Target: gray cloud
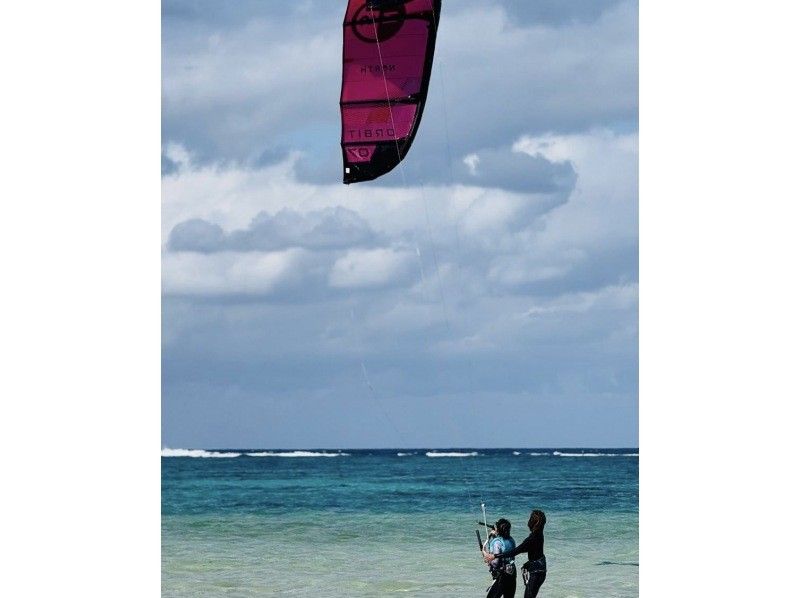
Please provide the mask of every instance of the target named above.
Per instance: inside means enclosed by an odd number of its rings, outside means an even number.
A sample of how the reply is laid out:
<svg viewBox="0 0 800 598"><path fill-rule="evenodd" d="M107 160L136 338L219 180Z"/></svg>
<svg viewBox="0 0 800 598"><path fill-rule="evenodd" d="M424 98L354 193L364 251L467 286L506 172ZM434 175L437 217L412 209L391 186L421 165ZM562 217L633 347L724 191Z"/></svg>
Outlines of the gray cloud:
<svg viewBox="0 0 800 598"><path fill-rule="evenodd" d="M234 445L245 434L254 446L285 446L278 438L304 447L314 443L327 446L398 445L400 439L391 434L384 410L412 445L496 445L490 422L526 421L525 426L504 428L511 444L537 445L547 437L556 445L565 443L636 444L636 304L600 302L593 296L544 304L531 297L485 299L469 309L450 310L449 327L444 324L438 303L421 304L424 321L400 323L386 320L387 315L412 303L413 292L405 291L406 299L384 293L340 298L305 306L301 312L291 305L239 304L235 309L166 299L164 321L175 328L181 311L189 308L195 314L178 336L165 346L164 379L166 440L176 442L197 439L194 443L216 446ZM284 436L282 426L299 418L317 432ZM472 350L446 349L463 334L472 344ZM348 420L372 423L360 430L348 428ZM536 435L530 420L521 414L536 411ZM215 423L223 412L230 429ZM420 428L412 422L430 422ZM476 417L485 425L475 426Z"/></svg>
<svg viewBox="0 0 800 598"><path fill-rule="evenodd" d="M290 247L300 247L310 249L341 249L353 247L373 247L380 243L381 239L357 212L338 206L303 214L290 209L283 209L273 215L263 211L255 216L247 228L226 233L220 226L201 219L192 219L176 224L169 235L168 248L172 251L189 251L207 253L222 251L273 251Z"/></svg>
<svg viewBox="0 0 800 598"><path fill-rule="evenodd" d="M338 2L330 0L299 0L292 2L265 2L261 0L238 0L235 4L213 0L168 0L162 3L162 19L166 29L188 24L193 28L203 26L216 30L237 29L254 20L269 20L282 21L289 27L304 24L326 22L335 18L341 22L346 1ZM576 23L591 23L612 7L618 4L623 0L571 0L567 2L560 0L503 0L502 4L491 0L458 0L444 3L443 13L448 16L489 5L502 6L512 20L523 25L561 26Z"/></svg>
<svg viewBox="0 0 800 598"><path fill-rule="evenodd" d="M191 219L176 225L171 231L168 244L169 250L176 251L212 252L222 250L226 241L226 235L221 226L199 219Z"/></svg>
<svg viewBox="0 0 800 598"><path fill-rule="evenodd" d="M212 30L221 31L240 28L255 20L267 20L279 22L290 28L299 27L338 16L340 21L343 14L343 4L326 0L296 0L292 2L265 2L261 0L238 0L234 3L222 2L215 0L167 0L162 3L162 20L166 30L183 26L192 28L205 27Z"/></svg>
<svg viewBox="0 0 800 598"><path fill-rule="evenodd" d="M511 141L503 148L480 148L467 155L478 157L474 167L469 167L464 160L465 156L451 156L441 150L437 153L429 142L423 142L413 148L413 153L402 165L372 184L383 186L403 186L423 184L458 184L505 189L525 193L549 193L560 192L568 194L573 188L575 181L575 171L569 162L553 162L541 156L535 156L513 151ZM301 157L295 168L299 180L320 184L331 184L341 182L341 152L337 149L325 152L323 160L319 155Z"/></svg>
<svg viewBox="0 0 800 598"><path fill-rule="evenodd" d="M161 175L163 176L173 174L179 170L179 164L171 159L162 152L161 159Z"/></svg>
<svg viewBox="0 0 800 598"><path fill-rule="evenodd" d="M494 187L527 193L551 193L562 191L570 192L575 184L576 176L573 166L568 162L552 162L541 156L532 156L507 149L491 149L474 152L455 164L455 182L487 187Z"/></svg>
<svg viewBox="0 0 800 598"><path fill-rule="evenodd" d="M605 12L616 5L620 4L621 0L538 0L534 2L527 0L503 0L502 5L509 16L510 20L518 26L523 25L532 25L558 27L580 23L587 24L597 20ZM486 5L486 0L463 0L458 3L461 10L480 8Z"/></svg>

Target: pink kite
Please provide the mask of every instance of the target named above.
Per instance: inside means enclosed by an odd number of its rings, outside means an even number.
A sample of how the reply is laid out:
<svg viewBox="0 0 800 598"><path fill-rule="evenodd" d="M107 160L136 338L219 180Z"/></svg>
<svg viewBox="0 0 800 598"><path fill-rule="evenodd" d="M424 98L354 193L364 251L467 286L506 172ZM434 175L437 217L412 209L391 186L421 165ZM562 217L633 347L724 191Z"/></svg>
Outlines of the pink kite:
<svg viewBox="0 0 800 598"><path fill-rule="evenodd" d="M341 140L344 168L344 184L372 180L392 170L406 155L412 143L420 122L427 94L432 65L441 0L349 0L344 20L342 84L340 102L342 122L342 136Z"/></svg>

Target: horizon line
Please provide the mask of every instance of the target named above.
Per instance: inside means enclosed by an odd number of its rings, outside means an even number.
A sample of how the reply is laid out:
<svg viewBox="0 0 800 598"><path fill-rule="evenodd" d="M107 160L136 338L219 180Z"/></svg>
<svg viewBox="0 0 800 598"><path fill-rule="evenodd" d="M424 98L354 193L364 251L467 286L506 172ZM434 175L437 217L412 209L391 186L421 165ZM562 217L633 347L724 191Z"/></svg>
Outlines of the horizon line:
<svg viewBox="0 0 800 598"><path fill-rule="evenodd" d="M546 447L524 446L507 446L493 447L485 446L481 447L475 446L449 446L427 447L423 446L409 447L277 447L231 446L227 447L217 446L174 446L162 445L161 450L169 449L230 451L235 450L303 451L342 451L347 450L356 451L379 450L568 450L639 450L639 446L607 446L603 447L597 446L554 446Z"/></svg>

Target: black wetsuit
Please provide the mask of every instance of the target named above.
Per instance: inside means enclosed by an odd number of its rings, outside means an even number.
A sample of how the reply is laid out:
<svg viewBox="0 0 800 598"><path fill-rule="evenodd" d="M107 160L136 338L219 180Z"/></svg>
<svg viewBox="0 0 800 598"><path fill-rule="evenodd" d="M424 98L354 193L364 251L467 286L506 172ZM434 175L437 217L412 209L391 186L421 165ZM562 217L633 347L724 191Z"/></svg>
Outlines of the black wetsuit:
<svg viewBox="0 0 800 598"><path fill-rule="evenodd" d="M497 558L507 558L514 557L524 552L528 552L528 560L523 567L528 570L530 576L525 589L524 598L535 598L546 577L546 562L543 549L544 541L543 531L537 531L532 533L516 547L509 551L500 554Z"/></svg>
<svg viewBox="0 0 800 598"><path fill-rule="evenodd" d="M498 572L494 582L487 592L487 598L512 598L515 596L516 586L516 570L514 570L513 574L509 575L503 572Z"/></svg>

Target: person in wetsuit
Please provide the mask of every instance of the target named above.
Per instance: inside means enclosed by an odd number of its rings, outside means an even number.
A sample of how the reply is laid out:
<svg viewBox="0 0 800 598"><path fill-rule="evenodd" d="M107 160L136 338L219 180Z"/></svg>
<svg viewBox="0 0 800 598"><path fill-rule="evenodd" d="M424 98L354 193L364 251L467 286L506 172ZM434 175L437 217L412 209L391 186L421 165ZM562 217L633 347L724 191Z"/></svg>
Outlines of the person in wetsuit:
<svg viewBox="0 0 800 598"><path fill-rule="evenodd" d="M511 558L524 552L528 552L528 560L522 567L525 589L524 598L535 598L546 577L547 566L543 548L544 544L543 529L546 523L546 518L544 512L540 510L533 510L528 521L529 536L517 546L509 550L504 551L498 554L485 554L484 559L488 562L493 559L504 559Z"/></svg>
<svg viewBox="0 0 800 598"><path fill-rule="evenodd" d="M486 547L484 551L494 582L487 590L487 598L513 598L516 590L516 569L513 557L499 557L500 553L507 553L515 549L515 543L510 534L511 525L509 520L500 518L494 526L494 535L487 540Z"/></svg>

